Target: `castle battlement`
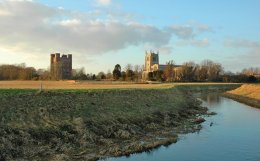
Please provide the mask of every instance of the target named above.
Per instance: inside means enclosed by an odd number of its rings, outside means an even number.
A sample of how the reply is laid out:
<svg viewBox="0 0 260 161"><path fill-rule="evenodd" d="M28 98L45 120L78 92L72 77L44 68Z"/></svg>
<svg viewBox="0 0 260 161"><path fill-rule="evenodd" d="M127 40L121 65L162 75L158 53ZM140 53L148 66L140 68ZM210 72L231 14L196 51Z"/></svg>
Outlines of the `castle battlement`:
<svg viewBox="0 0 260 161"><path fill-rule="evenodd" d="M55 53L50 55L51 61L50 59L51 73L51 78L55 80L66 79L71 79L72 75L72 54L64 55L60 56L60 53Z"/></svg>

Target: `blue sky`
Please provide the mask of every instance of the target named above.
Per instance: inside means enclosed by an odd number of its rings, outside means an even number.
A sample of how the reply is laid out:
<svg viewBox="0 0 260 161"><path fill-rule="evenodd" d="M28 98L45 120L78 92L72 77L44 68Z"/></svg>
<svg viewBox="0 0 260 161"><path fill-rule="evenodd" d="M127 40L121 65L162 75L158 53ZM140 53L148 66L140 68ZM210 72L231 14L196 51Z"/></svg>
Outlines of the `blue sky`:
<svg viewBox="0 0 260 161"><path fill-rule="evenodd" d="M210 0L144 0L140 1L134 0L33 0L0 0L0 64L17 64L25 62L29 66L33 66L37 68L47 68L49 65L49 54L54 52L69 53L73 54L73 68L85 67L87 73L97 73L101 71L107 72L108 69L113 70L114 65L118 63L123 67L129 63L133 65L137 64L144 65L144 55L146 50L159 50L160 54L160 63L163 64L169 60L174 60L176 64L181 64L188 61L194 61L198 63L205 59L209 59L222 64L225 70L236 72L249 67L260 67L260 22L258 16L260 13L260 0L220 0L216 1Z"/></svg>

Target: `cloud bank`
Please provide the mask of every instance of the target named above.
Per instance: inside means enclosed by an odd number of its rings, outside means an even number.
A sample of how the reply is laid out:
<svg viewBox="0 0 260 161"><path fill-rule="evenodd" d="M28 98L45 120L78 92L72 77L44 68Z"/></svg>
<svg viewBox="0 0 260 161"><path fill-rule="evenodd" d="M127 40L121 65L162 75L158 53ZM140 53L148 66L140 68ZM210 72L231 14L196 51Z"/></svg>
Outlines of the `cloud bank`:
<svg viewBox="0 0 260 161"><path fill-rule="evenodd" d="M195 26L177 25L167 26L163 28L159 28L155 26L143 24L133 20L129 14L107 12L102 10L95 10L88 12L80 12L67 10L61 7L54 8L34 1L22 0L1 0L0 5L0 50L27 56L35 60L40 60L48 54L53 52L72 53L79 59L89 56L94 56L109 53L123 49L129 46L150 46L144 50L157 49L164 53L168 54L172 53L173 48L170 44L174 34L179 40L176 45L189 45L199 47L205 47L209 45L209 41L207 38L199 40L196 38L200 34L211 30L207 25L193 27ZM95 0L100 5L109 5L113 2L110 0Z"/></svg>
<svg viewBox="0 0 260 161"><path fill-rule="evenodd" d="M110 0L96 0L97 4L102 5L108 5L112 3L112 1Z"/></svg>
<svg viewBox="0 0 260 161"><path fill-rule="evenodd" d="M231 38L233 39L226 39L224 42L224 46L231 48L260 48L260 42L250 40L244 39L237 39Z"/></svg>
<svg viewBox="0 0 260 161"><path fill-rule="evenodd" d="M90 18L92 13L77 13L56 8L52 8L35 2L25 1L4 1L0 3L0 39L1 47L7 48L14 51L23 51L48 53L51 51L58 51L62 50L88 54L100 54L121 49L129 45L138 45L144 43L146 43L161 47L162 46L170 41L171 35L168 31L162 30L155 27L138 23L122 23L115 21L110 21ZM107 3L111 1L99 1L102 3Z"/></svg>

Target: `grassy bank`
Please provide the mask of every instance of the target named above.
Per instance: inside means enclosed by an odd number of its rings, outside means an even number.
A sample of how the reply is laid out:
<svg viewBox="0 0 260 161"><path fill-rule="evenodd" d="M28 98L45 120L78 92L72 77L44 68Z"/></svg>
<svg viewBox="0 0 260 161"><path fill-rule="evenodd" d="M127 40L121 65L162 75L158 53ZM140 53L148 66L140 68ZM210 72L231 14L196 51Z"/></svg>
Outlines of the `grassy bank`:
<svg viewBox="0 0 260 161"><path fill-rule="evenodd" d="M218 92L225 92L231 90L233 90L240 87L242 85L238 83L176 83L173 85L179 89L179 90L193 92L191 93L197 92L201 93L201 92L205 93Z"/></svg>
<svg viewBox="0 0 260 161"><path fill-rule="evenodd" d="M66 90L38 92L35 90L0 90L0 152L0 160L95 160L99 158L111 156L128 155L134 152L139 152L177 141L177 133L193 132L199 130L201 119L198 119L198 115L206 114L207 109L200 106L200 102L191 95L191 92L197 91L218 90L226 90L226 86L208 86L200 87L190 86L179 86L169 89L117 89L95 90Z"/></svg>
<svg viewBox="0 0 260 161"><path fill-rule="evenodd" d="M236 89L232 90L229 91L224 94L227 97L231 98L240 102L243 103L247 104L254 107L260 108L260 85L258 84L245 84L240 87Z"/></svg>

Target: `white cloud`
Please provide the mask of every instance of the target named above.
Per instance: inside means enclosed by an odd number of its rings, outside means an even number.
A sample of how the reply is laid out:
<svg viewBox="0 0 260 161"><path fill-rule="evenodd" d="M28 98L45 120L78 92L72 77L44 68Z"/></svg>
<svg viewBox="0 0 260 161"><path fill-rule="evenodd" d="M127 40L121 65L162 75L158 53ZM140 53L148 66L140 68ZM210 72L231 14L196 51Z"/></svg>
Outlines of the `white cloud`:
<svg viewBox="0 0 260 161"><path fill-rule="evenodd" d="M260 48L260 42L250 40L244 39L237 39L231 38L233 39L226 39L224 42L224 46L232 48Z"/></svg>
<svg viewBox="0 0 260 161"><path fill-rule="evenodd" d="M4 1L0 3L0 10L8 11L12 12L12 16L0 16L0 48L4 48L16 52L43 54L46 54L52 52L64 51L74 53L78 53L78 55L88 55L99 54L122 49L130 45L140 45L146 43L159 47L169 43L171 36L169 32L152 26L135 23L124 23L107 20L97 19L91 19L93 13L88 14L71 12L66 10L61 10L57 8L54 8L34 2L24 1Z"/></svg>
<svg viewBox="0 0 260 161"><path fill-rule="evenodd" d="M5 10L0 10L0 16L8 16L13 15L11 13Z"/></svg>
<svg viewBox="0 0 260 161"><path fill-rule="evenodd" d="M173 51L173 47L169 46L165 46L161 47L157 50L160 51L161 54L171 54Z"/></svg>
<svg viewBox="0 0 260 161"><path fill-rule="evenodd" d="M191 38L195 36L194 30L191 26L185 25L186 26L180 25L174 25L169 28L174 34L180 38L185 38L183 39Z"/></svg>
<svg viewBox="0 0 260 161"><path fill-rule="evenodd" d="M203 24L197 26L197 30L199 33L208 32L213 32L213 30L210 26Z"/></svg>
<svg viewBox="0 0 260 161"><path fill-rule="evenodd" d="M186 46L188 45L198 47L205 47L209 46L209 40L206 38L198 40L193 39L187 40L181 40L177 42L177 45L182 46Z"/></svg>
<svg viewBox="0 0 260 161"><path fill-rule="evenodd" d="M59 5L58 9L62 10L66 9L64 7L60 6Z"/></svg>
<svg viewBox="0 0 260 161"><path fill-rule="evenodd" d="M102 5L107 5L111 4L112 0L96 0L97 4Z"/></svg>
<svg viewBox="0 0 260 161"><path fill-rule="evenodd" d="M214 31L207 25L203 24L199 24L195 23L197 24L187 25L173 25L167 28L170 31L179 38L182 39L192 39L201 34L206 32L210 32Z"/></svg>
<svg viewBox="0 0 260 161"><path fill-rule="evenodd" d="M81 20L77 19L69 19L67 20L63 20L59 23L63 26L70 26L68 27L72 26L79 25L81 24Z"/></svg>
<svg viewBox="0 0 260 161"><path fill-rule="evenodd" d="M193 23L189 25L173 25L167 28L168 31L179 38L176 43L179 46L187 46L202 47L206 47L210 45L209 39L207 38L201 38L201 37L203 33L212 32L213 30L207 25L200 24L196 23Z"/></svg>
<svg viewBox="0 0 260 161"><path fill-rule="evenodd" d="M0 5L0 49L28 58L34 59L34 62L38 62L44 59L48 58L49 54L53 52L72 53L74 58L75 62L84 62L92 56L108 53L112 53L126 48L130 46L141 46L148 45L152 48L166 54L172 53L172 48L169 44L173 34L184 40L179 45L189 45L203 47L209 45L208 39L196 40L197 33L197 29L191 26L175 25L161 29L154 26L143 24L136 22L132 16L128 14L117 14L111 13L107 16L107 11L97 10L88 13L69 11L59 7L55 8L41 4L35 1L19 1L1 0Z"/></svg>

